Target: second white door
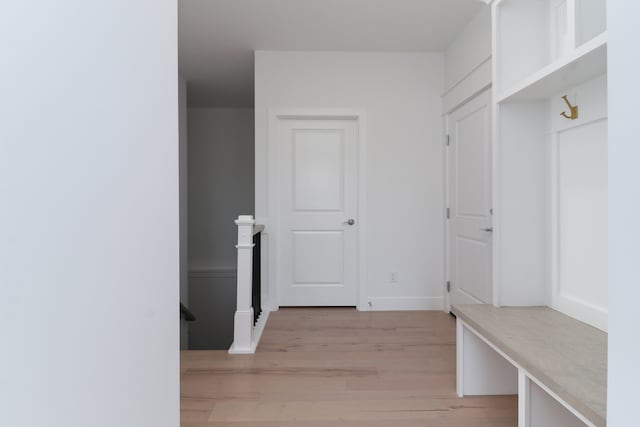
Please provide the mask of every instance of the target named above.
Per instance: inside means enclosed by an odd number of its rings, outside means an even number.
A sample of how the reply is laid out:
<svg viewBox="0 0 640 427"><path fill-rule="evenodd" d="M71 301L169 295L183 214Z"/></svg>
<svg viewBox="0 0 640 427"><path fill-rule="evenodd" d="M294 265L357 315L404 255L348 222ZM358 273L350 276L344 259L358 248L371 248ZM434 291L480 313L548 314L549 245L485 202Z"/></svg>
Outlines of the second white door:
<svg viewBox="0 0 640 427"><path fill-rule="evenodd" d="M492 201L491 160L491 91L486 91L448 115L449 146L448 151L448 179L449 231L448 246L450 303L455 304L478 303L492 303L493 294L492 275Z"/></svg>
<svg viewBox="0 0 640 427"><path fill-rule="evenodd" d="M322 120L280 119L278 127L279 161L280 167L279 282L280 306L356 306L358 275L358 127L355 120Z"/></svg>

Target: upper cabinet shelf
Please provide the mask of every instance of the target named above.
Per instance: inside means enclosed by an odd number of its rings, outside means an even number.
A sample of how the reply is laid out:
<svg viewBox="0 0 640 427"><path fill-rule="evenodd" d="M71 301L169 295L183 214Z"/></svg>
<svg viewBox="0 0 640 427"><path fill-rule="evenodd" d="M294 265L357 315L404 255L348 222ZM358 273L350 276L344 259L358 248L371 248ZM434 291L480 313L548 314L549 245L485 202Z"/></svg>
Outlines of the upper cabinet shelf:
<svg viewBox="0 0 640 427"><path fill-rule="evenodd" d="M579 84L606 72L606 0L502 0L494 2L494 68L498 102L522 101L548 98L563 88Z"/></svg>
<svg viewBox="0 0 640 427"><path fill-rule="evenodd" d="M498 96L497 102L501 103L545 99L555 95L560 92L563 88L577 86L605 73L607 69L607 34L603 33L566 56L555 61Z"/></svg>

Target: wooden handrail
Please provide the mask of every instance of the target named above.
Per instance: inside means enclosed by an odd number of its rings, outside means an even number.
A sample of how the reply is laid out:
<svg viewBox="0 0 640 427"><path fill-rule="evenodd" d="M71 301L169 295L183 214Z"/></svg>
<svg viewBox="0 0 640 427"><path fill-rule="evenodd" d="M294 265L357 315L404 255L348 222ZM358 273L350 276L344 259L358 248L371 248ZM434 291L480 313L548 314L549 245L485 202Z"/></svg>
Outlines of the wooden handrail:
<svg viewBox="0 0 640 427"><path fill-rule="evenodd" d="M184 314L184 317L187 322L191 322L196 321L196 318L194 314L181 302L180 303L180 314L181 318Z"/></svg>

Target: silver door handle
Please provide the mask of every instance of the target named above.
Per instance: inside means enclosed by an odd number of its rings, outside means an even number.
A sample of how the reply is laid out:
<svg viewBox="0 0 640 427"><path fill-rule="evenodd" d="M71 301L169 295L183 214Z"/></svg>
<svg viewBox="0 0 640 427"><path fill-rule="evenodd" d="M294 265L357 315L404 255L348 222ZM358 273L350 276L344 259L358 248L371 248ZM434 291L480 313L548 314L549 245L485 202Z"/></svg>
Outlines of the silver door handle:
<svg viewBox="0 0 640 427"><path fill-rule="evenodd" d="M493 232L493 228L482 228L481 231L489 232Z"/></svg>
<svg viewBox="0 0 640 427"><path fill-rule="evenodd" d="M355 224L355 220L353 219L350 219L343 221L343 224L346 224L351 226Z"/></svg>

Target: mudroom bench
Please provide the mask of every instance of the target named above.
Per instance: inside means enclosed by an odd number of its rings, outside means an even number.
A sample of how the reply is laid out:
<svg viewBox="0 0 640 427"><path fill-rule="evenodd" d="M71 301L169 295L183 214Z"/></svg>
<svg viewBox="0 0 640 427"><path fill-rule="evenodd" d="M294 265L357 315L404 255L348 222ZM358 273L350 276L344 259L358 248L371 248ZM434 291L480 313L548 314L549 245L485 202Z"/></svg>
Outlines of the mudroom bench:
<svg viewBox="0 0 640 427"><path fill-rule="evenodd" d="M559 427L590 426L601 427L606 425L607 341L606 333L547 307L495 307L491 305L455 305L450 309L457 319L457 392L460 397L467 395L495 395L518 394L518 427Z"/></svg>

